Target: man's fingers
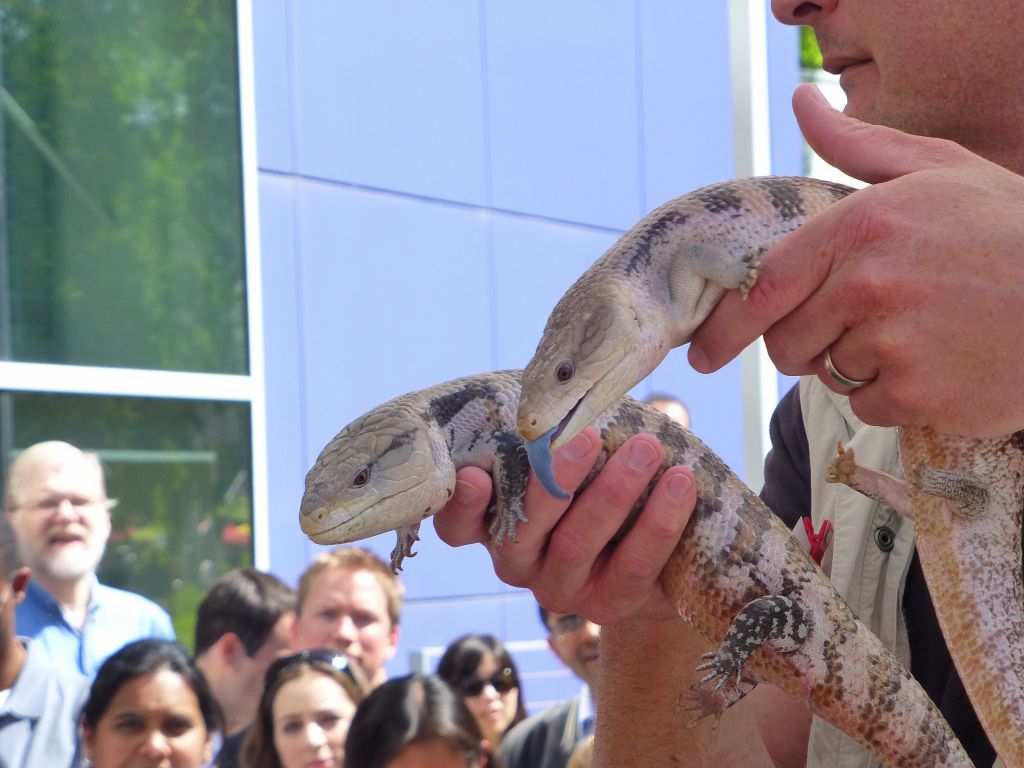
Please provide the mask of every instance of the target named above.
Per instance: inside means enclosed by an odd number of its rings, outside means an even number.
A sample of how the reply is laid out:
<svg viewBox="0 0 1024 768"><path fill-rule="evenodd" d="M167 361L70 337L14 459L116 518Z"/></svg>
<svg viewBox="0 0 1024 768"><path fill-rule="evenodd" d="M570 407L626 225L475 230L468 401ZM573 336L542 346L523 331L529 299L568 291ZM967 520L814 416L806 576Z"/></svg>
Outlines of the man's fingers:
<svg viewBox="0 0 1024 768"><path fill-rule="evenodd" d="M553 529L558 525L572 500L555 498L547 491L532 473L524 496L524 509L528 511L529 519L517 525L515 542L489 543L497 575L509 585L523 586L531 582L539 566L546 561L548 541ZM589 426L567 444L552 454L552 468L560 487L570 491L576 489L590 471L601 449L601 442L596 429Z"/></svg>
<svg viewBox="0 0 1024 768"><path fill-rule="evenodd" d="M563 601L581 596L589 587L595 563L600 557L661 465L664 449L652 435L639 435L631 438L613 455L597 477L576 499L551 533L544 559L542 577L532 585L534 592L544 605L560 610Z"/></svg>
<svg viewBox="0 0 1024 768"><path fill-rule="evenodd" d="M776 322L790 314L821 286L831 270L834 246L830 238L832 231L828 219L838 214L846 200L837 203L782 240L764 255L757 281L745 300L736 290L728 292L694 334L688 353L691 366L704 374L716 371L739 354L747 346L770 329Z"/></svg>
<svg viewBox="0 0 1024 768"><path fill-rule="evenodd" d="M552 530L559 522L573 499L559 499L551 495L543 486L535 475L531 473L524 499L524 508L529 511L529 520L519 528L517 535L518 543L535 548L545 544ZM585 478L593 466L602 445L596 429L589 426L567 444L552 453L552 469L560 487L568 491L574 491Z"/></svg>
<svg viewBox="0 0 1024 768"><path fill-rule="evenodd" d="M952 142L908 134L892 128L862 122L832 108L816 86L803 83L793 94L793 109L804 137L817 154L827 162L850 176L869 183L880 183L920 170L947 166L968 157L968 153Z"/></svg>
<svg viewBox="0 0 1024 768"><path fill-rule="evenodd" d="M606 600L594 610L592 618L599 623L608 624L636 611L636 595L649 594L658 587L658 579L666 562L676 547L696 503L696 487L691 469L677 466L667 469L651 493L643 510L630 530L609 557L598 577L597 591L620 599ZM666 600L663 605L665 619L675 615L674 608Z"/></svg>
<svg viewBox="0 0 1024 768"><path fill-rule="evenodd" d="M692 470L673 466L663 473L632 526L614 547L608 547L662 465L665 449L655 437L644 434L627 439L587 488L570 501L553 498L532 475L524 499L530 520L517 526L516 542L498 545L490 540L487 512L492 488L489 474L476 468L459 469L454 496L435 518L435 527L443 541L456 546L482 541L489 547L498 577L512 585L529 587L541 603L553 610L592 613L601 621L614 621L635 613L642 603L650 615L671 616L673 608L660 589L659 576L690 517L697 498ZM553 455L553 468L561 487L575 490L590 472L601 449L599 434L590 426Z"/></svg>
<svg viewBox="0 0 1024 768"><path fill-rule="evenodd" d="M486 542L489 537L489 527L485 517L492 487L490 475L485 471L476 467L466 467L458 471L453 496L442 510L434 516L434 526L441 540L451 546L462 546L473 543Z"/></svg>

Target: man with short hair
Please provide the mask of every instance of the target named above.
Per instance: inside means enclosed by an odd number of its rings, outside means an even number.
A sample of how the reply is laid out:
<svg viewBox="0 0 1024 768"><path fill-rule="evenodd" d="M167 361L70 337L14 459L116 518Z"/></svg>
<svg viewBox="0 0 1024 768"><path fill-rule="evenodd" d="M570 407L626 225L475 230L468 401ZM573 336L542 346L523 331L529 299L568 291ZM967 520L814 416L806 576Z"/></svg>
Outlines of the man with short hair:
<svg viewBox="0 0 1024 768"><path fill-rule="evenodd" d="M198 606L194 646L196 665L203 673L222 712L224 721L223 743L217 754L217 765L237 765L238 750L244 733L255 718L266 671L274 660L289 652L295 616L295 595L293 590L274 575L251 568L242 568L223 574L212 586Z"/></svg>
<svg viewBox="0 0 1024 768"><path fill-rule="evenodd" d="M548 632L547 641L552 651L583 683L580 692L572 698L555 704L517 724L501 739L500 756L507 768L565 768L577 744L593 731L594 711L591 688L596 679L599 657L599 627L578 614L564 614L547 611L543 606L538 606L541 620Z"/></svg>
<svg viewBox="0 0 1024 768"><path fill-rule="evenodd" d="M678 398L672 395L661 392L654 392L645 398L643 402L653 407L666 415L680 425L687 429L690 429L690 417L689 412L685 404Z"/></svg>
<svg viewBox="0 0 1024 768"><path fill-rule="evenodd" d="M83 756L77 732L77 715L88 691L88 681L80 675L60 669L48 659L46 652L30 641L23 641L14 634L15 606L24 599L31 576L30 569L22 565L17 549L15 534L6 518L0 515L0 764L14 768L31 768L35 766L62 768L81 765Z"/></svg>
<svg viewBox="0 0 1024 768"><path fill-rule="evenodd" d="M343 653L360 666L371 686L376 687L387 680L384 663L393 658L397 650L399 618L404 588L392 569L371 551L357 547L341 547L317 556L300 578L297 593L297 615L293 636L293 648L298 651L325 646Z"/></svg>
<svg viewBox="0 0 1024 768"><path fill-rule="evenodd" d="M60 441L47 441L30 446L10 464L5 485L3 509L15 532L23 561L32 569L33 579L16 611L18 634L34 639L33 645L62 665L91 677L109 655L133 640L149 637L175 638L168 612L143 596L101 584L95 576L111 531L110 510L115 503L107 497L102 467L97 456Z"/></svg>

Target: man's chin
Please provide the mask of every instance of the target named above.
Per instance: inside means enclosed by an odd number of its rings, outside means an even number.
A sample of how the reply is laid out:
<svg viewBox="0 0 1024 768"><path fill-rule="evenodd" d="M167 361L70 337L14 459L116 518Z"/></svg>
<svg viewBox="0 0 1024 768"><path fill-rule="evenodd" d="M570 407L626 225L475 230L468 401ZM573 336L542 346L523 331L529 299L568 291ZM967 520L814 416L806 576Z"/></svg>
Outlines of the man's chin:
<svg viewBox="0 0 1024 768"><path fill-rule="evenodd" d="M54 579L62 581L70 581L80 579L95 572L102 557L102 551L98 554L77 547L75 551L59 551L51 555L42 566L41 570Z"/></svg>
<svg viewBox="0 0 1024 768"><path fill-rule="evenodd" d="M595 658L583 661L583 669L586 675L580 675L588 682L595 680L598 673L599 663L599 658Z"/></svg>

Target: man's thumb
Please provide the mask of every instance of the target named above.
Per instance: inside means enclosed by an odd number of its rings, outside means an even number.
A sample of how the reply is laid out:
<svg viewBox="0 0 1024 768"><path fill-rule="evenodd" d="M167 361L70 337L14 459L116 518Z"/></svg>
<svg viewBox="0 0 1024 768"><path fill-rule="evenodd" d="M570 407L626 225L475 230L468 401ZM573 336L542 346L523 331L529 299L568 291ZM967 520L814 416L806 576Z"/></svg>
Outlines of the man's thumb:
<svg viewBox="0 0 1024 768"><path fill-rule="evenodd" d="M908 134L895 129L863 122L832 108L817 87L803 83L793 94L793 108L800 127L811 148L826 162L853 177L869 183L881 183L918 170L949 164L952 158L949 151L955 148L949 142Z"/></svg>

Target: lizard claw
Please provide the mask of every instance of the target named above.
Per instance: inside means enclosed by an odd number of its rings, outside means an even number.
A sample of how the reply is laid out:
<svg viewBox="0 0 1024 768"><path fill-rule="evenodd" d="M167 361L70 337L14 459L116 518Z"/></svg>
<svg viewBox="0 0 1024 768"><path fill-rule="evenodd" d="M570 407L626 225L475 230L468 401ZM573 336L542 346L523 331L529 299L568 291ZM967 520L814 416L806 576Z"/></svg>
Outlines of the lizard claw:
<svg viewBox="0 0 1024 768"><path fill-rule="evenodd" d="M697 689L684 692L679 695L676 706L680 709L697 713L695 717L688 723L691 728L706 717L714 717L712 728L717 729L723 713L728 705L724 696L715 691Z"/></svg>
<svg viewBox="0 0 1024 768"><path fill-rule="evenodd" d="M757 281L761 262L760 257L763 249L754 248L745 255L744 261L748 266L748 271L743 281L739 287L742 298L746 299Z"/></svg>
<svg viewBox="0 0 1024 768"><path fill-rule="evenodd" d="M517 522L521 521L526 522L526 516L521 512L516 512L512 514L505 514L495 511L495 518L490 525L489 532L496 546L501 546L505 539L512 544L518 543L519 540L516 535Z"/></svg>
<svg viewBox="0 0 1024 768"><path fill-rule="evenodd" d="M857 465L853 448L844 448L842 442L837 442L837 452L826 469L825 476L826 482L833 483L839 483L848 485L852 482Z"/></svg>
<svg viewBox="0 0 1024 768"><path fill-rule="evenodd" d="M391 565L393 572L397 573L402 571L402 563L406 557L415 557L417 553L413 552L412 548L415 543L420 540L418 532L421 523L417 522L408 526L405 526L396 530L397 538L397 542L391 553Z"/></svg>
<svg viewBox="0 0 1024 768"><path fill-rule="evenodd" d="M695 668L697 671L712 670L698 681L699 687L717 679L711 690L719 691L729 682L730 678L735 677L735 683L739 684L741 680L742 667L737 666L728 658L722 658L719 653L710 652L702 655L702 658L709 659Z"/></svg>

